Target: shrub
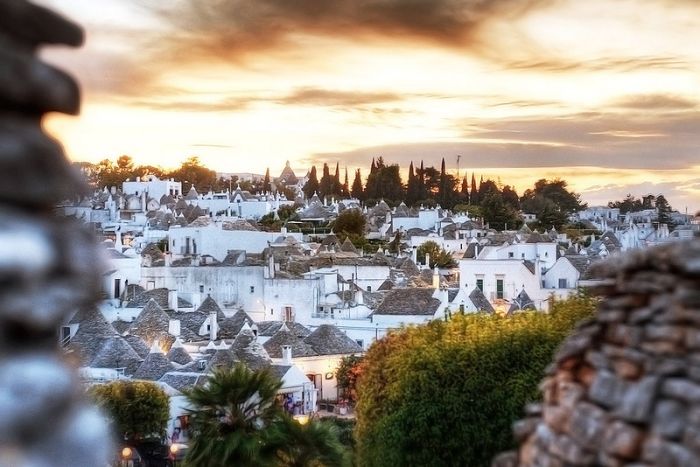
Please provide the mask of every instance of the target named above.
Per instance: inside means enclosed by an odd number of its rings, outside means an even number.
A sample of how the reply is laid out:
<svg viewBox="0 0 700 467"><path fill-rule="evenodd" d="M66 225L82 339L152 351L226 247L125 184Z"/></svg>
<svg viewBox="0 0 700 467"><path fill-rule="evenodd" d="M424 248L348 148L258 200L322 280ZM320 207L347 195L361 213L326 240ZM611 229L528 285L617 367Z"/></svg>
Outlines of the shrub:
<svg viewBox="0 0 700 467"><path fill-rule="evenodd" d="M148 438L159 438L164 434L169 415L169 399L166 393L154 383L142 381L115 381L107 384L94 386L89 390L89 394L104 411L113 424L114 432L122 439L133 441L138 441Z"/></svg>
<svg viewBox="0 0 700 467"><path fill-rule="evenodd" d="M591 299L581 296L568 301L555 303L550 313L530 312L507 317L480 314L458 315L448 322L434 321L426 325L409 327L393 333L374 343L366 354L358 387L357 425L356 432L358 466L420 465L425 466L488 466L494 454L512 447L511 424L522 416L525 403L538 399L537 386L556 348L579 320L592 314L595 304Z"/></svg>

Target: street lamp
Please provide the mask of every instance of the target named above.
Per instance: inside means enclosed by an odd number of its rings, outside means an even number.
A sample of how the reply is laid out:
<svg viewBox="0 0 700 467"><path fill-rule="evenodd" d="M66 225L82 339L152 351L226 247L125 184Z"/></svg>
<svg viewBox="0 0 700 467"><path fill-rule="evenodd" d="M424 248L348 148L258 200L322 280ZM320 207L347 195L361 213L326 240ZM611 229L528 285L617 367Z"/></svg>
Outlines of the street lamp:
<svg viewBox="0 0 700 467"><path fill-rule="evenodd" d="M307 414L302 414L292 417L301 425L306 425L309 421L309 415Z"/></svg>
<svg viewBox="0 0 700 467"><path fill-rule="evenodd" d="M173 460L173 467L176 467L177 461L177 455L179 448L177 444L171 444L169 450L171 454L171 456Z"/></svg>
<svg viewBox="0 0 700 467"><path fill-rule="evenodd" d="M129 461L131 460L132 454L132 449L129 447L124 447L121 452L122 460L122 465L128 465Z"/></svg>

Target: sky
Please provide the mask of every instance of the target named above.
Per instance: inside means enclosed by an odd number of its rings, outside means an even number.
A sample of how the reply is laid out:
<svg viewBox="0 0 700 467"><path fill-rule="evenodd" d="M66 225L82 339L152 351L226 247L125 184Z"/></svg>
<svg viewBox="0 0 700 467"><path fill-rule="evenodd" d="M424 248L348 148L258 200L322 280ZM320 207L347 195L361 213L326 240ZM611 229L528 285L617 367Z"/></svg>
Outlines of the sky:
<svg viewBox="0 0 700 467"><path fill-rule="evenodd" d="M664 194L676 210L700 211L700 37L700 2L693 0L176 0L34 0L65 14L86 27L86 44L80 49L51 48L42 52L45 59L73 73L83 86L83 107L79 117L52 115L45 120L46 129L61 140L71 160L98 161L128 153L138 163L175 167L192 154L218 172L280 172L286 160L301 175L313 164L367 169L373 156L407 167L410 160L438 167L443 156L450 172L494 178L516 187L520 193L541 178L562 178L592 206L627 195Z"/></svg>

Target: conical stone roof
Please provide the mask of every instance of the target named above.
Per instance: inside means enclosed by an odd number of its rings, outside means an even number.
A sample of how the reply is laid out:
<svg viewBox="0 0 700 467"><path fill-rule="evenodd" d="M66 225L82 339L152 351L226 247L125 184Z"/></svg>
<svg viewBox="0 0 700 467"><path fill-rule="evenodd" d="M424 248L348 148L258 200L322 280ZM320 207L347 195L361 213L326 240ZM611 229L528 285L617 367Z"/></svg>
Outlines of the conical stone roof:
<svg viewBox="0 0 700 467"><path fill-rule="evenodd" d="M78 329L75 335L71 339L67 348L68 351L76 352L80 355L82 364L89 364L101 348L103 339L113 336L117 333L97 308L91 307L79 311L71 322L78 323Z"/></svg>
<svg viewBox="0 0 700 467"><path fill-rule="evenodd" d="M238 335L245 324L252 326L253 321L243 310L239 310L232 316L224 319L218 323L219 329L218 327L217 337L224 339L234 339Z"/></svg>
<svg viewBox="0 0 700 467"><path fill-rule="evenodd" d="M141 379L157 381L166 373L175 369L172 364L158 346L158 343L154 342L149 353L143 362L136 371L133 376L134 379Z"/></svg>
<svg viewBox="0 0 700 467"><path fill-rule="evenodd" d="M129 375L133 374L140 366L143 360L129 344L124 338L118 335L114 335L103 339L101 347L89 365L94 368L125 368L125 373Z"/></svg>
<svg viewBox="0 0 700 467"><path fill-rule="evenodd" d="M166 356L171 362L176 363L180 365L185 365L190 363L193 361L190 355L184 347L181 342L179 338L176 338L174 342Z"/></svg>
<svg viewBox="0 0 700 467"><path fill-rule="evenodd" d="M289 330L285 324L269 339L263 345L269 356L273 358L282 358L282 346L288 345L292 347L292 357L305 357L317 355L313 348Z"/></svg>
<svg viewBox="0 0 700 467"><path fill-rule="evenodd" d="M174 338L168 334L169 324L170 318L154 299L150 299L129 329L129 334L141 337L147 345L151 345L157 341L168 346L174 341Z"/></svg>
<svg viewBox="0 0 700 467"><path fill-rule="evenodd" d="M326 324L321 325L308 336L304 340L305 343L311 346L318 355L335 355L361 353L362 349L358 344L335 326Z"/></svg>
<svg viewBox="0 0 700 467"><path fill-rule="evenodd" d="M142 360L145 359L149 352L149 348L143 340L139 336L133 335L127 335L123 337L125 340L132 348Z"/></svg>

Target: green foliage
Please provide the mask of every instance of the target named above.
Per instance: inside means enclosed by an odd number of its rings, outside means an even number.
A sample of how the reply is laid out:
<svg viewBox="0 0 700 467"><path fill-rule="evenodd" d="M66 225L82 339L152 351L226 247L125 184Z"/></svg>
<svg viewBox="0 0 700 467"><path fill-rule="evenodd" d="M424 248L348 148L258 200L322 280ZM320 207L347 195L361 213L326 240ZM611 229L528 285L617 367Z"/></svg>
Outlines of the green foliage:
<svg viewBox="0 0 700 467"><path fill-rule="evenodd" d="M120 439L126 439L130 441L137 441L152 437L158 438L164 434L169 415L169 399L166 393L156 384L142 381L127 381L119 380L107 384L94 386L89 390L89 394L104 411L112 422L114 430Z"/></svg>
<svg viewBox="0 0 700 467"><path fill-rule="evenodd" d="M283 414L274 426L268 443L272 446L276 446L276 458L272 465L282 467L308 467L341 466L348 465L349 457L349 452L339 440L339 430L333 423L325 421L311 420L307 423L301 424L288 415Z"/></svg>
<svg viewBox="0 0 700 467"><path fill-rule="evenodd" d="M341 390L345 398L350 402L354 404L357 399L357 393L356 389L357 381L361 374L363 356L350 355L342 358L336 372L337 389Z"/></svg>
<svg viewBox="0 0 700 467"><path fill-rule="evenodd" d="M188 467L223 467L232 465L261 466L341 466L345 464L345 452L337 438L337 433L334 428L314 420L302 426L285 413L276 402L276 396L282 383L268 371L253 372L241 363L230 370L217 370L209 379L207 385L196 387L186 394L190 404L192 438L186 460Z"/></svg>
<svg viewBox="0 0 700 467"><path fill-rule="evenodd" d="M587 204L580 202L580 195L570 191L567 188L567 182L559 179L550 181L545 179L540 179L535 184L534 188L526 190L521 199L521 206L523 211L536 214L541 227L548 229L553 226L558 229L567 222L568 216L573 213L585 208Z"/></svg>
<svg viewBox="0 0 700 467"><path fill-rule="evenodd" d="M363 236L366 222L364 215L357 209L344 209L338 216L332 224L333 231L340 237L351 236L359 237Z"/></svg>
<svg viewBox="0 0 700 467"><path fill-rule="evenodd" d="M198 157L192 156L183 162L179 168L167 174L182 183L183 191L187 189L186 187L194 186L199 193L205 193L211 189L215 189L217 184L216 172L205 167L201 163Z"/></svg>
<svg viewBox="0 0 700 467"><path fill-rule="evenodd" d="M525 403L538 399L538 384L556 348L579 320L591 316L595 302L583 295L567 301L554 303L550 313L528 312L509 317L481 314L455 315L447 322L437 320L422 326L413 326L391 333L373 344L366 355L358 388L356 443L357 466L388 466L409 465L432 466L487 466L495 454L514 446L510 425L522 416Z"/></svg>
<svg viewBox="0 0 700 467"><path fill-rule="evenodd" d="M399 171L399 167L397 164L385 165L382 157L379 157L375 165L373 160L373 168L368 176L365 188L365 198L370 199L382 199L396 201L401 201L404 197L404 191Z"/></svg>
<svg viewBox="0 0 700 467"><path fill-rule="evenodd" d="M425 261L426 254L430 254L430 260L429 267L433 268L436 266L440 268L445 268L454 267L456 264L453 257L446 251L433 241L427 241L417 248L417 258L419 262L424 263Z"/></svg>

